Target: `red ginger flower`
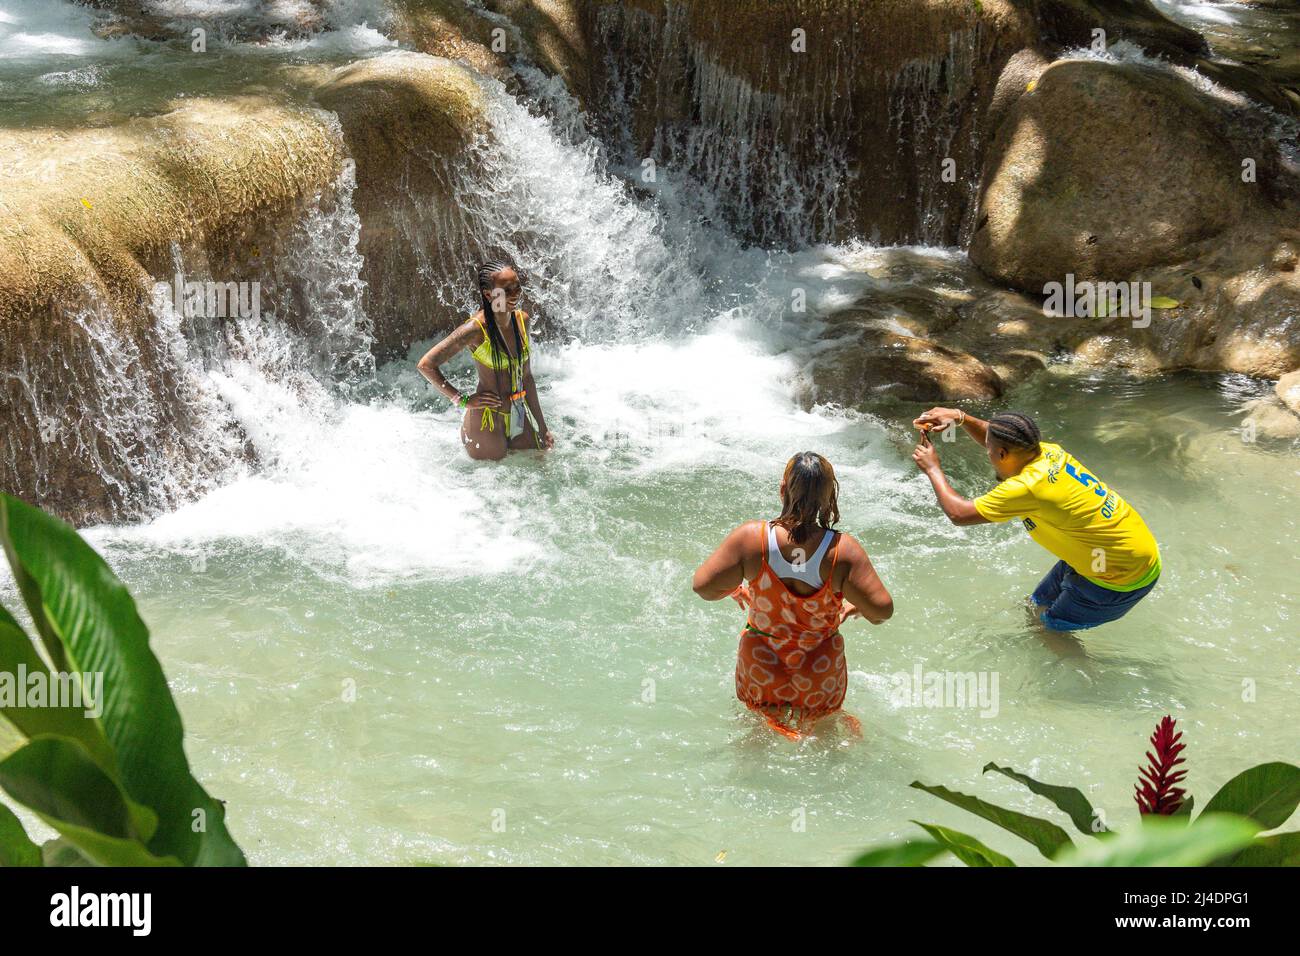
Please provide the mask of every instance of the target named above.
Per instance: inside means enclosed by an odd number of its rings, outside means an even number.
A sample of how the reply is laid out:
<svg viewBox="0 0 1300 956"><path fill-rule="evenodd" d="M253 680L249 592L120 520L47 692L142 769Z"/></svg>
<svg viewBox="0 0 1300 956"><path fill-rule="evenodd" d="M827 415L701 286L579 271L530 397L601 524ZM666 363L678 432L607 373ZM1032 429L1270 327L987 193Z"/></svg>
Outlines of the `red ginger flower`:
<svg viewBox="0 0 1300 956"><path fill-rule="evenodd" d="M1139 768L1141 776L1139 784L1135 784L1135 798L1141 814L1173 815L1181 806L1187 790L1175 786L1187 775L1185 770L1173 771L1176 766L1185 762L1179 755L1186 745L1178 742L1182 736L1181 732L1174 733L1175 720L1166 714L1149 740L1155 755L1149 750L1146 754L1150 766Z"/></svg>

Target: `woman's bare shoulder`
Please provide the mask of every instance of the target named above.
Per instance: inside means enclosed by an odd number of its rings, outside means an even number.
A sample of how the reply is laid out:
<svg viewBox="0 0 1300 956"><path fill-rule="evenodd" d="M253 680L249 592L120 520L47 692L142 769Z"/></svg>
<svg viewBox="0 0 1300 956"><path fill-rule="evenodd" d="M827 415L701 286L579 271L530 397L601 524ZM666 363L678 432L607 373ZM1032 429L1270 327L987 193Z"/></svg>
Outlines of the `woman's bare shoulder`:
<svg viewBox="0 0 1300 956"><path fill-rule="evenodd" d="M840 540L837 546L840 561L855 561L867 557L866 551L863 547L853 536L846 532L839 531Z"/></svg>
<svg viewBox="0 0 1300 956"><path fill-rule="evenodd" d="M752 519L737 526L731 533L731 537L744 553L757 552L760 530L763 523L760 519Z"/></svg>
<svg viewBox="0 0 1300 956"><path fill-rule="evenodd" d="M480 318L482 313L481 311L467 318L452 332L450 337L459 343L467 343L472 340L476 333L481 332Z"/></svg>

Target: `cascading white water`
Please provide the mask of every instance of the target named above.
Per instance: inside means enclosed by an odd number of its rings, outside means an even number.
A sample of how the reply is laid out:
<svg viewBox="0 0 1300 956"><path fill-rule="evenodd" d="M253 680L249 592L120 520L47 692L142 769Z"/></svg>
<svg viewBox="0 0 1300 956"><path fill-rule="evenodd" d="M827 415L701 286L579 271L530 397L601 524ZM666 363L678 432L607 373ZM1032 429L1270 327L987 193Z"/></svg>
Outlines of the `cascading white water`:
<svg viewBox="0 0 1300 956"><path fill-rule="evenodd" d="M744 253L725 233L673 215L672 206L641 203L607 169L596 144L555 135L551 120L522 106L495 80L482 79L491 131L472 147L473 160L458 187L463 219L478 225L477 243L509 254L524 269L539 342L535 363L544 401L561 442L587 449L582 457L640 470L679 467L708 456L735 455L754 465L807 429L835 433L851 419L835 417L820 425L795 403L791 389L805 360L786 349L807 341L816 328L783 329L777 321L792 284L805 288L814 307L832 288L820 253L778 262L758 251ZM220 361L204 373L252 444L258 465L214 494L136 529L104 529L104 542L141 535L159 545L169 540L186 548L219 525L302 549L323 574L357 573L357 583L391 574L446 574L450 568L506 567L507 555L544 555L549 516L530 515L506 501L509 518L496 533L484 533L474 515L500 507L516 474L471 469L458 447L458 415L432 394L407 361L382 369L372 384L364 360L366 324L355 295L360 267L348 172L328 215L316 210L294 229L298 250L283 259L285 272L298 270L310 328L304 335L276 320L235 324L222 340ZM340 345L355 349L333 364L351 369L342 393L302 354L340 355ZM445 527L433 540L409 536L412 524ZM349 393L373 396L366 404L347 400ZM465 386L465 358L453 376ZM325 540L303 546L303 533ZM456 557L439 554L455 540Z"/></svg>

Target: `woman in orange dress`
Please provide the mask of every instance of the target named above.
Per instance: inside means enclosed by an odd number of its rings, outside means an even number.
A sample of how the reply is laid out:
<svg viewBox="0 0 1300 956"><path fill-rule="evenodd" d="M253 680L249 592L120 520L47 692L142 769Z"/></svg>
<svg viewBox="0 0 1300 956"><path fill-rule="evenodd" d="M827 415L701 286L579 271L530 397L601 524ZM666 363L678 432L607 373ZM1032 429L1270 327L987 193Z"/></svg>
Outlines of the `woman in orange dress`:
<svg viewBox="0 0 1300 956"><path fill-rule="evenodd" d="M817 720L840 709L847 687L847 669L840 623L856 614L877 625L893 615L893 602L864 549L853 538L831 528L839 521L838 486L831 463L819 454L804 451L788 461L780 487L781 515L772 521L749 521L734 529L694 574L694 591L707 601L733 597L749 614L739 642L735 679L737 698L765 717L774 730L796 739Z"/></svg>

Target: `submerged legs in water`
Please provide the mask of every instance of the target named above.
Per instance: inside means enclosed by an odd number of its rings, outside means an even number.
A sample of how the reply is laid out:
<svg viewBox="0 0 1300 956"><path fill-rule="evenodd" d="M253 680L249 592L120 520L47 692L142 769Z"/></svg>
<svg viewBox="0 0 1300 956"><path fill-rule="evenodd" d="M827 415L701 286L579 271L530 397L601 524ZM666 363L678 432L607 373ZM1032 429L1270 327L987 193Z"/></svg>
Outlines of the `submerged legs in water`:
<svg viewBox="0 0 1300 956"><path fill-rule="evenodd" d="M863 738L862 723L854 716L840 709L811 711L791 705L761 706L746 702L748 708L763 718L769 728L787 739L798 741L812 735L815 725L820 724L824 726L837 725L844 728L855 738Z"/></svg>

